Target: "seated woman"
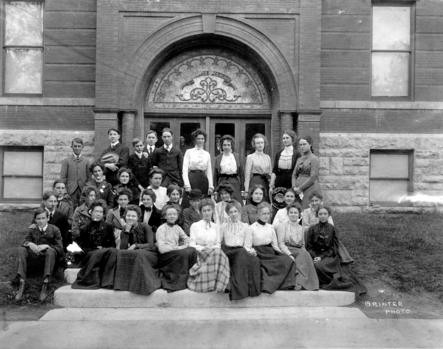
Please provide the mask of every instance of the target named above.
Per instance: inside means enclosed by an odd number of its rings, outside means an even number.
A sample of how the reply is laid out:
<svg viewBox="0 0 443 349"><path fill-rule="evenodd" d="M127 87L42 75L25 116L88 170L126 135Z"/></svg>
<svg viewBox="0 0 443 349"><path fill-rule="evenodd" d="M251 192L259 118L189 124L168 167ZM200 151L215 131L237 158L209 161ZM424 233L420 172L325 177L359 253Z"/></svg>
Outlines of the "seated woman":
<svg viewBox="0 0 443 349"><path fill-rule="evenodd" d="M115 271L114 290L124 290L139 294L148 295L160 287L161 283L157 272L154 268L157 266L158 255L153 231L147 224L138 222L141 211L139 207L134 205L127 205L125 213L125 225L121 233L120 249L117 254L117 261Z"/></svg>
<svg viewBox="0 0 443 349"><path fill-rule="evenodd" d="M183 211L183 229L189 237L190 232L190 228L192 224L201 220L200 205L201 201L202 193L200 189L192 189L188 195L190 207L185 208Z"/></svg>
<svg viewBox="0 0 443 349"><path fill-rule="evenodd" d="M330 215L330 209L321 205L317 213L319 223L309 228L307 236L306 247L312 258L317 272L321 288L326 289L344 289L354 286L354 290L357 295L366 293L366 289L354 275L350 269L342 267L338 251L338 238L334 226L327 222Z"/></svg>
<svg viewBox="0 0 443 349"><path fill-rule="evenodd" d="M251 225L252 235L252 243L255 250L260 261L261 267L261 291L272 294L277 290L284 290L295 289L296 285L296 266L293 260L287 255L282 253L278 245L277 237L274 228L268 222L271 215L271 206L267 203L261 203L258 207L258 220Z"/></svg>
<svg viewBox="0 0 443 349"><path fill-rule="evenodd" d="M187 284L189 289L196 292L210 292L215 291L220 292L224 292L228 285L230 273L229 264L229 260L220 248L220 238L218 233L216 224L212 222L214 203L209 199L204 199L201 203L201 212L203 219L191 225L190 232L190 241L189 245L197 250L197 261L189 271L189 276Z"/></svg>
<svg viewBox="0 0 443 349"><path fill-rule="evenodd" d="M80 236L75 240L82 249L85 254L80 263L81 268L73 285L72 288L112 288L114 279L115 264L117 255L115 247L115 243L112 225L105 222L106 204L101 200L91 203L91 222L80 230Z"/></svg>
<svg viewBox="0 0 443 349"><path fill-rule="evenodd" d="M167 195L167 188L162 186L161 185L164 175L164 171L159 168L153 168L149 173L150 184L147 189L151 189L156 195L156 200L154 204L159 210L162 210L166 203L169 199Z"/></svg>
<svg viewBox="0 0 443 349"><path fill-rule="evenodd" d="M119 183L114 186L113 189L114 193L116 193L123 189L131 190L132 197L129 203L131 204L138 205L140 196L140 190L139 185L132 172L130 169L123 167L118 170L117 176Z"/></svg>
<svg viewBox="0 0 443 349"><path fill-rule="evenodd" d="M234 192L234 190L231 184L226 182L222 182L217 188L218 196L220 200L215 206L214 219L219 226L229 221L229 217L226 211L226 207L228 203L236 202L241 205L237 200L233 200L232 196Z"/></svg>
<svg viewBox="0 0 443 349"><path fill-rule="evenodd" d="M297 203L293 203L286 208L289 221L277 224L276 230L279 246L281 251L294 259L298 273L296 277L297 286L306 290L318 290L319 286L319 282L311 256L306 250L304 246L304 236L302 228L298 221L299 221L301 206Z"/></svg>
<svg viewBox="0 0 443 349"><path fill-rule="evenodd" d="M302 224L306 240L306 235L309 228L319 222L317 215L318 208L323 205L323 197L319 192L314 192L311 194L309 207L302 211ZM353 263L353 259L341 240L338 240L338 251L340 258L342 264L348 264ZM331 214L328 218L328 224L334 225L333 219L332 219Z"/></svg>
<svg viewBox="0 0 443 349"><path fill-rule="evenodd" d="M39 208L34 213L33 219L34 225L29 228L22 245L18 249L18 269L17 274L19 278L19 288L15 298L16 301L22 301L25 287L25 282L27 275L27 264L30 259L33 262L40 259L44 260L43 283L39 299L43 302L47 296L47 290L51 275L53 274L55 264L58 259L63 256L63 250L62 239L60 231L56 226L48 223L48 213L44 208Z"/></svg>
<svg viewBox="0 0 443 349"><path fill-rule="evenodd" d="M242 222L249 224L256 222L258 216L258 212L257 208L260 203L264 202L264 197L265 189L262 185L258 184L251 187L249 194L249 203L244 206L243 205L241 217Z"/></svg>
<svg viewBox="0 0 443 349"><path fill-rule="evenodd" d="M157 246L159 251L158 268L160 272L160 276L162 288L169 292L181 290L187 288L188 271L197 262L197 254L195 249L189 246L189 238L184 232L182 228L176 224L179 213L175 206L166 206L165 213L166 223L162 224L157 230L156 234Z"/></svg>
<svg viewBox="0 0 443 349"><path fill-rule="evenodd" d="M179 214L179 219L178 217L177 223L179 226L183 228L184 222L181 203L182 201L182 189L176 184L170 184L167 188L166 195L167 193L168 200L166 203L167 206L176 206L178 210ZM162 223L166 222L165 221L164 216L164 212L162 212Z"/></svg>
<svg viewBox="0 0 443 349"><path fill-rule="evenodd" d="M141 195L142 203L140 204L141 214L139 220L145 224L149 225L154 233L156 232L158 228L162 223L162 214L160 210L156 208L154 204L156 199L155 193L150 189L145 189Z"/></svg>
<svg viewBox="0 0 443 349"><path fill-rule="evenodd" d="M256 253L252 246L252 237L249 225L240 221L241 205L236 201L226 204L226 212L230 219L220 227L220 237L222 244L222 248L229 260L230 266L230 292L229 294L230 300L239 300L248 297L254 297L260 295L261 291L261 283L260 260L256 257Z"/></svg>
<svg viewBox="0 0 443 349"><path fill-rule="evenodd" d="M67 192L65 183L60 179L56 179L53 184L53 191L57 198L57 205L56 209L68 218L68 222L71 226L72 222L72 218L74 210L74 205L73 201L70 196Z"/></svg>
<svg viewBox="0 0 443 349"><path fill-rule="evenodd" d="M281 224L285 223L289 221L288 212L287 208L296 202L296 195L293 189L291 188L290 188L285 191L284 199L286 207L279 209L274 217L272 225L273 225L274 229L280 224Z"/></svg>
<svg viewBox="0 0 443 349"><path fill-rule="evenodd" d="M94 163L89 167L92 177L86 184L86 186L90 186L94 187L98 189L98 194L96 199L103 199L106 203L108 208L115 207L113 202L114 198L112 190L112 185L105 180L104 172L105 168L102 164L98 163Z"/></svg>
<svg viewBox="0 0 443 349"><path fill-rule="evenodd" d="M116 195L117 201L117 206L113 209L108 211L106 215L106 223L110 224L113 228L114 235L116 247L119 248L120 244L120 234L125 224L124 215L127 206L131 200L132 196L131 192L127 189L123 188L118 191Z"/></svg>
<svg viewBox="0 0 443 349"><path fill-rule="evenodd" d="M89 209L90 211L90 206L97 198L97 190L95 187L87 186L83 188L80 199L80 202L84 202L76 208L73 215L73 219L71 231L72 233L72 238L75 239L80 236L80 229L89 223L90 223L91 219Z"/></svg>

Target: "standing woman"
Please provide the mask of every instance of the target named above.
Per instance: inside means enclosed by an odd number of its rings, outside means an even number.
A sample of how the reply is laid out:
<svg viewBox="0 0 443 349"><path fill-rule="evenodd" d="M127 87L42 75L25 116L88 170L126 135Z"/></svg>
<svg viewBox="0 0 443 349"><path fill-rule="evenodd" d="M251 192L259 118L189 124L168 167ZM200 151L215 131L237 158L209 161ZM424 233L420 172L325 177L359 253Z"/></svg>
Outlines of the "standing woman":
<svg viewBox="0 0 443 349"><path fill-rule="evenodd" d="M266 138L263 134L258 133L253 136L251 143L253 148L255 148L255 152L247 156L245 169L244 196L248 192L250 187L256 184L261 184L264 188L264 200L269 202L269 182L272 170L270 155L264 153L264 149L268 142Z"/></svg>
<svg viewBox="0 0 443 349"><path fill-rule="evenodd" d="M223 182L227 182L232 186L233 190L232 198L236 200L240 203L242 203L242 198L241 193L244 186L244 172L242 163L240 160L239 154L234 152L234 147L235 145L233 136L225 135L219 140L223 151L215 158L214 177L214 182L217 187Z"/></svg>
<svg viewBox="0 0 443 349"><path fill-rule="evenodd" d="M294 143L296 142L296 133L291 130L285 130L282 136L282 141L284 148L276 154L274 162L273 171L271 175L270 188L271 191L278 187L283 187L287 189L292 187L292 174L298 159L301 155L294 147Z"/></svg>
<svg viewBox="0 0 443 349"><path fill-rule="evenodd" d="M313 154L312 143L312 138L309 136L299 138L299 145L302 156L298 159L292 175L292 185L295 192L301 198L303 209L307 208L309 205L310 197L312 192L321 192L318 179L319 175L319 158Z"/></svg>
<svg viewBox="0 0 443 349"><path fill-rule="evenodd" d="M189 289L196 292L210 292L215 291L220 292L224 292L229 283L230 271L228 259L221 249L219 232L216 224L212 222L212 218L214 211L214 202L210 199L204 199L201 203L201 214L203 219L191 225L190 230L190 247L197 249L197 261L189 271L189 277L187 283Z"/></svg>
<svg viewBox="0 0 443 349"><path fill-rule="evenodd" d="M195 147L186 151L183 161L183 178L185 191L188 193L193 189L200 189L204 198L212 194L214 189L213 184L213 180L212 167L210 155L204 148L204 146L207 136L205 132L201 129L198 129L191 133L194 140ZM189 207L189 201L186 194L184 200L183 207Z"/></svg>

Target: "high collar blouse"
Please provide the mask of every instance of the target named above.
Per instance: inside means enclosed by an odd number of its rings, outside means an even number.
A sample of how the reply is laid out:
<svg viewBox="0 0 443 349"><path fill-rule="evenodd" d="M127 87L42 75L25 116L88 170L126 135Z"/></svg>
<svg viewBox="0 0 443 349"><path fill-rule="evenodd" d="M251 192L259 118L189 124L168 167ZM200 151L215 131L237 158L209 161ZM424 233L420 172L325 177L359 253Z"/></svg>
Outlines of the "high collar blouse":
<svg viewBox="0 0 443 349"><path fill-rule="evenodd" d="M252 242L253 246L260 246L267 245L271 244L275 251L281 252L278 246L278 242L275 230L274 229L271 224L267 223L263 225L257 222L256 222L251 225L252 237Z"/></svg>
<svg viewBox="0 0 443 349"><path fill-rule="evenodd" d="M205 173L209 183L209 188L213 188L213 178L211 160L209 152L201 148L196 147L187 150L184 156L183 163L183 176L184 186L190 188L189 171L199 170Z"/></svg>
<svg viewBox="0 0 443 349"><path fill-rule="evenodd" d="M192 224L190 228L190 241L189 245L197 250L201 250L205 248L220 248L220 240L216 224L212 222L208 222L204 220L201 220Z"/></svg>
<svg viewBox="0 0 443 349"><path fill-rule="evenodd" d="M304 245L304 235L302 226L297 223L289 222L287 222L279 225L276 229L279 247L283 253L290 255L291 253L288 248L288 246L291 247L300 246Z"/></svg>

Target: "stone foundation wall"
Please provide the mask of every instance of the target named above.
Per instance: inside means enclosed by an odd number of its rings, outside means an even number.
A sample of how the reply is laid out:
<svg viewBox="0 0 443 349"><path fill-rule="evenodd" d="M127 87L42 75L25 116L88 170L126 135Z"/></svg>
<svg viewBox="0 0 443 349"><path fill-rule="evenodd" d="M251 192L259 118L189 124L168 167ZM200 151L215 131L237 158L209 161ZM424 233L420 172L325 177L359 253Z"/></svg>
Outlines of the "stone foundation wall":
<svg viewBox="0 0 443 349"><path fill-rule="evenodd" d="M314 149L320 158L320 180L325 202L341 211L364 211L379 210L390 211L394 210L403 211L407 210L420 211L424 209L443 211L443 134L394 134L372 133L320 133L320 149ZM369 193L370 149L385 149L414 150L413 157L413 195L419 193L435 198L440 196L440 203L426 201L409 202L405 205L400 205L387 208L382 208L370 204Z"/></svg>
<svg viewBox="0 0 443 349"><path fill-rule="evenodd" d="M83 152L84 155L91 158L94 150L94 131L46 130L17 130L9 129L7 130L0 130L0 146L40 146L44 147L44 152L43 159L44 163L43 168L43 191L52 189L52 184L55 179L59 178L62 160L66 157L72 154L71 145L72 139L76 137L82 138L85 146Z"/></svg>

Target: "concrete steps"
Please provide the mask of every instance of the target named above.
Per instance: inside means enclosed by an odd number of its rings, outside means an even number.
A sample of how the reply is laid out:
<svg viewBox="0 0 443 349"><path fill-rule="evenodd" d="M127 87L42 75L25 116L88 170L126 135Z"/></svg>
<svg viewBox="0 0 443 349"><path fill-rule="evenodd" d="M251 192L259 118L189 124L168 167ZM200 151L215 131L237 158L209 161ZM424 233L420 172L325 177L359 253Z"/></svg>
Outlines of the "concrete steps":
<svg viewBox="0 0 443 349"><path fill-rule="evenodd" d="M69 285L57 289L54 294L54 303L59 306L67 308L229 308L258 308L281 307L336 307L349 305L355 302L354 293L342 291L278 291L271 295L267 294L252 298L248 298L238 301L230 301L227 294L212 293L198 293L188 290L169 293L164 290L158 290L148 296L137 295L126 291L118 291L103 289L94 290L74 289ZM65 278L68 283L74 282L79 269L66 269Z"/></svg>

